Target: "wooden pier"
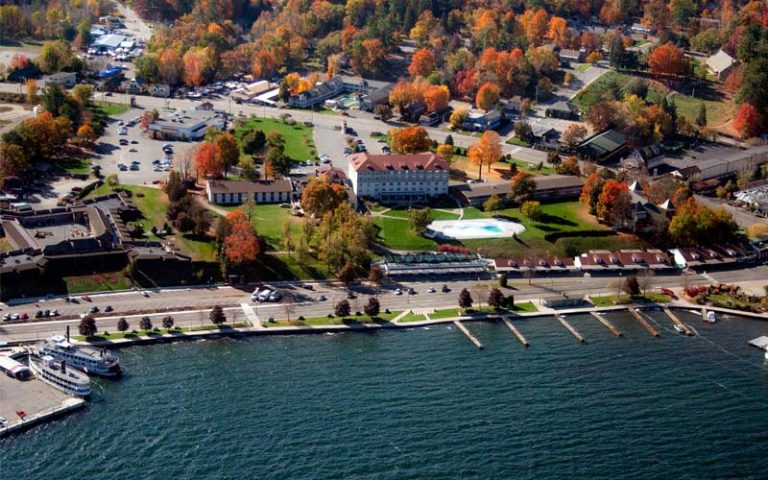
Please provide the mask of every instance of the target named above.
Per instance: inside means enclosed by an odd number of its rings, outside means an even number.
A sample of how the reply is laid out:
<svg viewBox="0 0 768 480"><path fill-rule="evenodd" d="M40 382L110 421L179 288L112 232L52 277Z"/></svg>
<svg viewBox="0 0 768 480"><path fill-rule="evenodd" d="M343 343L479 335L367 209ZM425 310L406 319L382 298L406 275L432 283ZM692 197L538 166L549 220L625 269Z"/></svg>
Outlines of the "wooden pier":
<svg viewBox="0 0 768 480"><path fill-rule="evenodd" d="M579 342L584 343L586 342L585 338L580 334L575 329L569 322L567 322L563 316L559 314L554 315L560 322Z"/></svg>
<svg viewBox="0 0 768 480"><path fill-rule="evenodd" d="M634 308L630 308L629 311L638 321L649 333L655 337L660 337L660 333L640 314L638 310Z"/></svg>
<svg viewBox="0 0 768 480"><path fill-rule="evenodd" d="M463 332L478 349L482 349L484 348L482 344L463 324L458 320L454 320L453 322L459 330Z"/></svg>
<svg viewBox="0 0 768 480"><path fill-rule="evenodd" d="M526 339L521 333L507 317L501 318L506 325L514 334L520 342L520 343L526 347L530 346L529 342Z"/></svg>
<svg viewBox="0 0 768 480"><path fill-rule="evenodd" d="M596 319L602 324L615 336L619 337L623 336L622 332L605 318L597 312L590 312L592 316Z"/></svg>
<svg viewBox="0 0 768 480"><path fill-rule="evenodd" d="M684 323L668 308L664 308L663 310L666 315L670 318L675 325L682 329L685 335L690 336L694 336L694 334L689 326Z"/></svg>

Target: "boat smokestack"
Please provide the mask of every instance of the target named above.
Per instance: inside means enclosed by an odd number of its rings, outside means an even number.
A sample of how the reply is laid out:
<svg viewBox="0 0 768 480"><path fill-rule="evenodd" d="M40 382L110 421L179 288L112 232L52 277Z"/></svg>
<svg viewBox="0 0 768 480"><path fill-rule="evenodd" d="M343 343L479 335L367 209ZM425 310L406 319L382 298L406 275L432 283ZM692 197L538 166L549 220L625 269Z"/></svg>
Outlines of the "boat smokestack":
<svg viewBox="0 0 768 480"><path fill-rule="evenodd" d="M68 343L70 340L70 327L68 324L66 327L66 339Z"/></svg>
<svg viewBox="0 0 768 480"><path fill-rule="evenodd" d="M66 365L65 361L62 360L61 363L61 369L62 373L66 373Z"/></svg>

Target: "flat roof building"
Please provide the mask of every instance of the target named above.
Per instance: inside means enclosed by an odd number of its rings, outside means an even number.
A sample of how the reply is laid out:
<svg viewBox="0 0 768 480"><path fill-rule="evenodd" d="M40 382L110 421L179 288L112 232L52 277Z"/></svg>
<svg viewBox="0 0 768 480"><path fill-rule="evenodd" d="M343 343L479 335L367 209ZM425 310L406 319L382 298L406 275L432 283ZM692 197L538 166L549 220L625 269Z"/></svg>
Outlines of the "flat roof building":
<svg viewBox="0 0 768 480"><path fill-rule="evenodd" d="M203 138L208 130L212 128L224 129L226 124L225 120L217 113L212 111L178 111L165 116L160 117L157 121L149 125L149 131L151 136L156 139L171 140L199 140Z"/></svg>

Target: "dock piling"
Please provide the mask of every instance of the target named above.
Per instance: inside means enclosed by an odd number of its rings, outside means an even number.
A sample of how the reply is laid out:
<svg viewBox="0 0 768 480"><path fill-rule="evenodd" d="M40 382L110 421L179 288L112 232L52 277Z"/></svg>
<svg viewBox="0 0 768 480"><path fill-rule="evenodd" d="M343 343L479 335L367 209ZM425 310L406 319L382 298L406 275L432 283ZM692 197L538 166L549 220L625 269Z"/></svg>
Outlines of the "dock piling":
<svg viewBox="0 0 768 480"><path fill-rule="evenodd" d="M526 347L530 346L529 342L526 339L511 321L506 317L501 318L506 325L510 329L520 342L520 343Z"/></svg>
<svg viewBox="0 0 768 480"><path fill-rule="evenodd" d="M622 332L605 318L597 312L590 312L592 316L596 319L602 324L615 336L619 337L623 336Z"/></svg>
<svg viewBox="0 0 768 480"><path fill-rule="evenodd" d="M630 308L629 311L638 321L652 336L656 337L660 337L660 333L640 314L638 310L634 308Z"/></svg>
<svg viewBox="0 0 768 480"><path fill-rule="evenodd" d="M586 342L585 338L575 330L575 328L568 322L565 319L562 315L556 314L555 316L560 322L579 342L584 343Z"/></svg>
<svg viewBox="0 0 768 480"><path fill-rule="evenodd" d="M484 348L482 344L459 320L454 320L453 322L459 330L463 332L478 349L482 349Z"/></svg>

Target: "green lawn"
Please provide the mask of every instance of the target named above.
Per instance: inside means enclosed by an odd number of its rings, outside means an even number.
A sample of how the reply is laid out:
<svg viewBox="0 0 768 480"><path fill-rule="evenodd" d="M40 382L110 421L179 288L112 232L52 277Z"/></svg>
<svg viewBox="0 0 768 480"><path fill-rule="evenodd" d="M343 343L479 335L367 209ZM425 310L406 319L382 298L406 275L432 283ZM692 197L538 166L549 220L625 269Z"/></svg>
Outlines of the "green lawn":
<svg viewBox="0 0 768 480"><path fill-rule="evenodd" d="M398 323L408 323L426 321L427 319L425 315L421 313L417 313L409 312L398 320Z"/></svg>
<svg viewBox="0 0 768 480"><path fill-rule="evenodd" d="M373 223L380 229L375 241L395 250L431 250L436 248L437 244L435 241L418 235L414 232L407 220L382 217L373 217Z"/></svg>
<svg viewBox="0 0 768 480"><path fill-rule="evenodd" d="M149 239L160 240L149 232L154 225L160 230L167 220L168 202L167 196L161 189L143 186L127 185L120 185L118 188L123 190L130 191L132 195L131 199L143 215L142 219L133 223L141 223ZM113 189L106 184L103 184L88 195L88 198L113 193Z"/></svg>
<svg viewBox="0 0 768 480"><path fill-rule="evenodd" d="M537 164L532 163L522 160L514 158L511 158L511 160L504 163L515 164L519 171L524 171L532 174L533 175L548 175L556 173L555 169L549 165L545 162L540 170L536 169Z"/></svg>
<svg viewBox="0 0 768 480"><path fill-rule="evenodd" d="M186 327L177 326L170 329L158 328L146 331L133 328L138 326L138 320L132 320L137 325L129 325L130 330L125 332L108 332L105 336L103 332L92 337L87 338L80 335L73 336L73 340L94 342L118 340L121 339L135 339L141 337L154 337L169 334L178 334L188 332L219 330L225 331L234 328L246 328L251 326L245 323L229 324L224 324L220 326L214 325L205 325ZM153 321L161 321L153 317Z"/></svg>
<svg viewBox="0 0 768 480"><path fill-rule="evenodd" d="M69 174L73 175L80 174L89 174L91 171L91 163L90 159L74 158L70 158L59 162L59 166L65 171Z"/></svg>
<svg viewBox="0 0 768 480"><path fill-rule="evenodd" d="M587 63L583 64L581 64L577 65L575 69L581 72L585 72L591 68L592 66L591 64Z"/></svg>
<svg viewBox="0 0 768 480"><path fill-rule="evenodd" d="M215 241L213 238L201 239L191 237L184 235L177 235L176 239L182 249L192 256L193 260L208 262L217 262L217 255Z"/></svg>
<svg viewBox="0 0 768 480"><path fill-rule="evenodd" d="M235 133L238 139L246 132L252 129L259 129L267 133L274 131L281 133L285 139L285 154L293 160L303 162L314 159L315 153L314 143L312 133L312 129L299 122L292 126L285 123L278 119L252 119L247 121L243 127L237 129Z"/></svg>
<svg viewBox="0 0 768 480"><path fill-rule="evenodd" d="M526 147L530 147L530 143L527 142L517 137L509 137L506 141L507 144L515 145L520 146Z"/></svg>
<svg viewBox="0 0 768 480"><path fill-rule="evenodd" d="M435 310L433 313L429 314L430 319L435 320L449 318L459 317L462 313L462 309L458 308L451 308L447 309L443 309Z"/></svg>
<svg viewBox="0 0 768 480"><path fill-rule="evenodd" d="M673 98L678 114L686 118L691 122L695 122L698 116L701 102L706 105L707 123L710 125L718 125L724 122L726 118L732 115L735 107L732 101L724 99L715 101L711 100L705 100L678 93L674 93Z"/></svg>
<svg viewBox="0 0 768 480"><path fill-rule="evenodd" d="M542 205L543 217L536 221L523 217L518 208L508 208L488 214L474 207L464 208L464 219L488 218L493 216L521 223L526 227L526 231L516 238L482 239L453 242L467 247L474 252L479 251L484 257L513 257L545 255L550 256L573 256L594 249L604 249L639 248L645 246L643 242L627 236L616 235L584 212L583 205L576 201L546 204ZM407 220L374 216L374 224L381 229L377 238L378 242L394 250L433 250L437 248L438 243L430 239L416 235L411 228ZM577 232L586 232L582 236Z"/></svg>
<svg viewBox="0 0 768 480"><path fill-rule="evenodd" d="M94 103L105 115L110 116L118 115L127 112L131 108L130 104L115 103L111 102L101 101L95 101Z"/></svg>
<svg viewBox="0 0 768 480"><path fill-rule="evenodd" d="M582 91L573 99L572 103L587 114L593 105L600 102L604 93L612 83L616 82L620 85L626 84L632 77L629 75L613 71L608 71Z"/></svg>
<svg viewBox="0 0 768 480"><path fill-rule="evenodd" d="M66 286L66 291L71 294L75 294L87 292L108 291L123 290L133 288L132 282L125 276L123 272L108 272L98 274L74 276L64 276L63 280Z"/></svg>
<svg viewBox="0 0 768 480"><path fill-rule="evenodd" d="M432 209L431 211L433 220L453 220L458 219L459 215L457 214L442 210ZM408 221L408 209L392 209L383 214L386 216L400 218Z"/></svg>
<svg viewBox="0 0 768 480"><path fill-rule="evenodd" d="M597 307L604 307L627 304L635 302L669 303L671 300L669 296L656 292L647 292L647 293L634 297L624 294L618 296L614 295L596 296L590 297L590 301Z"/></svg>

